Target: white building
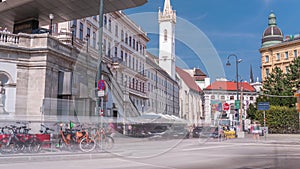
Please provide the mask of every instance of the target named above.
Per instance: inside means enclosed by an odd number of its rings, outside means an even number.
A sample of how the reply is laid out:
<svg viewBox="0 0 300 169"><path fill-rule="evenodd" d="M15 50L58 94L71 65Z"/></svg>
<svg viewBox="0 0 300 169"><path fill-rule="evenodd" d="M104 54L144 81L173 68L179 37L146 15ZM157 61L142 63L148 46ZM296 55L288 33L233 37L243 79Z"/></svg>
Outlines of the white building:
<svg viewBox="0 0 300 169"><path fill-rule="evenodd" d="M149 94L149 99L147 103L145 108L146 112L152 112L171 115L179 116L179 80L176 75L176 80L172 79L170 75L158 65L158 58L153 55L149 53L147 54L146 63L146 75L148 78L147 91Z"/></svg>
<svg viewBox="0 0 300 169"><path fill-rule="evenodd" d="M203 93L199 86L198 86L191 75L187 72L183 70L178 67L176 67L176 73L180 80L180 89L179 93L180 103L180 108L179 117L180 117L187 120L192 124L196 125L197 126L202 124L202 119L204 118L203 109L203 101L202 99Z"/></svg>
<svg viewBox="0 0 300 169"><path fill-rule="evenodd" d="M232 121L236 120L236 116L237 112L234 109L235 101L240 99L243 105L242 111L242 115L246 118L246 111L250 104L254 104L256 101L257 96L258 98L257 92L254 87L247 82L238 82L239 90L239 99L237 99L237 82L228 81L223 79L221 80L217 80L203 90L205 99L205 107L204 111L205 115L205 123L210 124L216 125L216 120L221 118L228 119ZM224 110L224 104L226 103L230 105L230 110Z"/></svg>

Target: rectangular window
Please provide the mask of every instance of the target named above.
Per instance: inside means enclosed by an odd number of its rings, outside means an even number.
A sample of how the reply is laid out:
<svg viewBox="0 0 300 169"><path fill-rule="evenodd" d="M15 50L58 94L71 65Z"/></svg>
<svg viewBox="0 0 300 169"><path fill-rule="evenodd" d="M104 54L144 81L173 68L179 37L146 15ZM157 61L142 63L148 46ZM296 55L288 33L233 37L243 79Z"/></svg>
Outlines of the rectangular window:
<svg viewBox="0 0 300 169"><path fill-rule="evenodd" d="M125 31L121 30L121 41L124 41L124 32Z"/></svg>
<svg viewBox="0 0 300 169"><path fill-rule="evenodd" d="M125 55L125 66L129 65L128 64L128 58L126 57L128 57L126 52Z"/></svg>
<svg viewBox="0 0 300 169"><path fill-rule="evenodd" d="M123 51L121 49L121 58L123 62L124 60Z"/></svg>
<svg viewBox="0 0 300 169"><path fill-rule="evenodd" d="M132 69L134 69L135 63L135 58L131 58L133 59Z"/></svg>
<svg viewBox="0 0 300 169"><path fill-rule="evenodd" d="M115 25L115 36L118 37L118 25Z"/></svg>
<svg viewBox="0 0 300 169"><path fill-rule="evenodd" d="M83 23L80 23L79 35L79 39L82 40L83 40Z"/></svg>
<svg viewBox="0 0 300 169"><path fill-rule="evenodd" d="M134 50L135 48L135 39L133 39L133 43L132 46Z"/></svg>
<svg viewBox="0 0 300 169"><path fill-rule="evenodd" d="M108 57L111 57L111 44L112 43L108 42L108 55L107 53Z"/></svg>
<svg viewBox="0 0 300 169"><path fill-rule="evenodd" d="M111 19L109 19L108 28L108 29L111 33Z"/></svg>
<svg viewBox="0 0 300 169"><path fill-rule="evenodd" d="M90 28L87 28L87 36L90 36L90 32L91 32Z"/></svg>
<svg viewBox="0 0 300 169"><path fill-rule="evenodd" d="M128 44L128 34L126 32L125 37L125 43Z"/></svg>
<svg viewBox="0 0 300 169"><path fill-rule="evenodd" d="M74 33L73 35L76 39L77 29L75 28L79 28L77 26L77 20L73 20L73 24L71 26L75 27L74 28Z"/></svg>
<svg viewBox="0 0 300 169"><path fill-rule="evenodd" d="M286 73L289 73L289 66L287 66L285 67Z"/></svg>
<svg viewBox="0 0 300 169"><path fill-rule="evenodd" d="M280 59L280 53L275 54L277 55L277 61L281 60Z"/></svg>
<svg viewBox="0 0 300 169"><path fill-rule="evenodd" d="M93 48L96 48L96 32L93 32Z"/></svg>
<svg viewBox="0 0 300 169"><path fill-rule="evenodd" d="M269 61L269 56L267 54L265 57L265 62L268 63Z"/></svg>
<svg viewBox="0 0 300 169"><path fill-rule="evenodd" d="M297 50L294 50L294 57L296 58L298 54L297 55Z"/></svg>
<svg viewBox="0 0 300 169"><path fill-rule="evenodd" d="M269 68L266 68L266 76L268 79L270 72Z"/></svg>
<svg viewBox="0 0 300 169"><path fill-rule="evenodd" d="M103 22L105 28L107 28L107 16L104 15Z"/></svg>
<svg viewBox="0 0 300 169"><path fill-rule="evenodd" d="M288 59L288 52L285 52L285 59Z"/></svg>
<svg viewBox="0 0 300 169"><path fill-rule="evenodd" d="M128 67L131 68L131 55L129 55L129 63Z"/></svg>
<svg viewBox="0 0 300 169"><path fill-rule="evenodd" d="M106 39L104 39L103 42L103 51L104 55L108 56L107 55L106 44Z"/></svg>
<svg viewBox="0 0 300 169"><path fill-rule="evenodd" d="M115 54L114 57L117 57L117 53L118 53L117 50L118 52L118 48L116 46L115 48L115 52L114 50Z"/></svg>

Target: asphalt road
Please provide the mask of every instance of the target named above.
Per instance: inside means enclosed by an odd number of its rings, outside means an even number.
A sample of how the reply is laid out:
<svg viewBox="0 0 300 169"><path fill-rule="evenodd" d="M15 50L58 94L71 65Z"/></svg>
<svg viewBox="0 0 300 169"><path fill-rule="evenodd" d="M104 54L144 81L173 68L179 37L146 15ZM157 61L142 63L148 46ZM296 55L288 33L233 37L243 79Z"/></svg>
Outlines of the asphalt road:
<svg viewBox="0 0 300 169"><path fill-rule="evenodd" d="M85 154L79 153L43 153L36 155L23 154L8 157L1 155L0 160L0 167L7 169L78 169L84 168L93 169L109 169L113 168L124 169L142 168L149 169L155 168L170 169L176 168L185 169L265 169L298 169L300 165L300 145L296 137L294 140L285 138L285 139L274 140L255 142L251 139L245 140L237 139L220 142L217 140L179 139L169 140L151 140L141 139L137 140L125 139L117 141L114 149L109 152L101 152Z"/></svg>

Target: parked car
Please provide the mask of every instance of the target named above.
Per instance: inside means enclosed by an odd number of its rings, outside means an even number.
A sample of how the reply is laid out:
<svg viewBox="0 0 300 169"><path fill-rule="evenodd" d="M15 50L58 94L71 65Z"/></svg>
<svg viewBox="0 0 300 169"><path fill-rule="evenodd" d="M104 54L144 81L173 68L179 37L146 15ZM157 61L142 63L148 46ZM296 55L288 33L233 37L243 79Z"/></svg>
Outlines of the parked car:
<svg viewBox="0 0 300 169"><path fill-rule="evenodd" d="M199 138L200 134L200 133L203 129L203 126L197 126L199 127L195 127L192 132L193 139L194 138Z"/></svg>
<svg viewBox="0 0 300 169"><path fill-rule="evenodd" d="M167 138L165 139L174 138L189 138L189 131L185 128L181 126L171 126L173 127L165 126L157 126L149 132L151 133L151 134L153 138Z"/></svg>
<svg viewBox="0 0 300 169"><path fill-rule="evenodd" d="M219 135L220 137L220 133L218 133L218 127L203 127L202 131L200 133L199 137L210 138L218 138Z"/></svg>

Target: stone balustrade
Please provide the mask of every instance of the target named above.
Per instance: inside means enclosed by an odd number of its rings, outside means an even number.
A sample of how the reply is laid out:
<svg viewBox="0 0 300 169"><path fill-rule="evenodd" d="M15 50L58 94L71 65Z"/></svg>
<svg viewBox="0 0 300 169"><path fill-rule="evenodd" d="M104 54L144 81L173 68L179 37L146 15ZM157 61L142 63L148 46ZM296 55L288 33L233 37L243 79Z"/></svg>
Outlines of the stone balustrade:
<svg viewBox="0 0 300 169"><path fill-rule="evenodd" d="M5 43L14 44L18 44L19 42L19 36L15 34L7 33L9 32L4 32L0 31L0 43Z"/></svg>

